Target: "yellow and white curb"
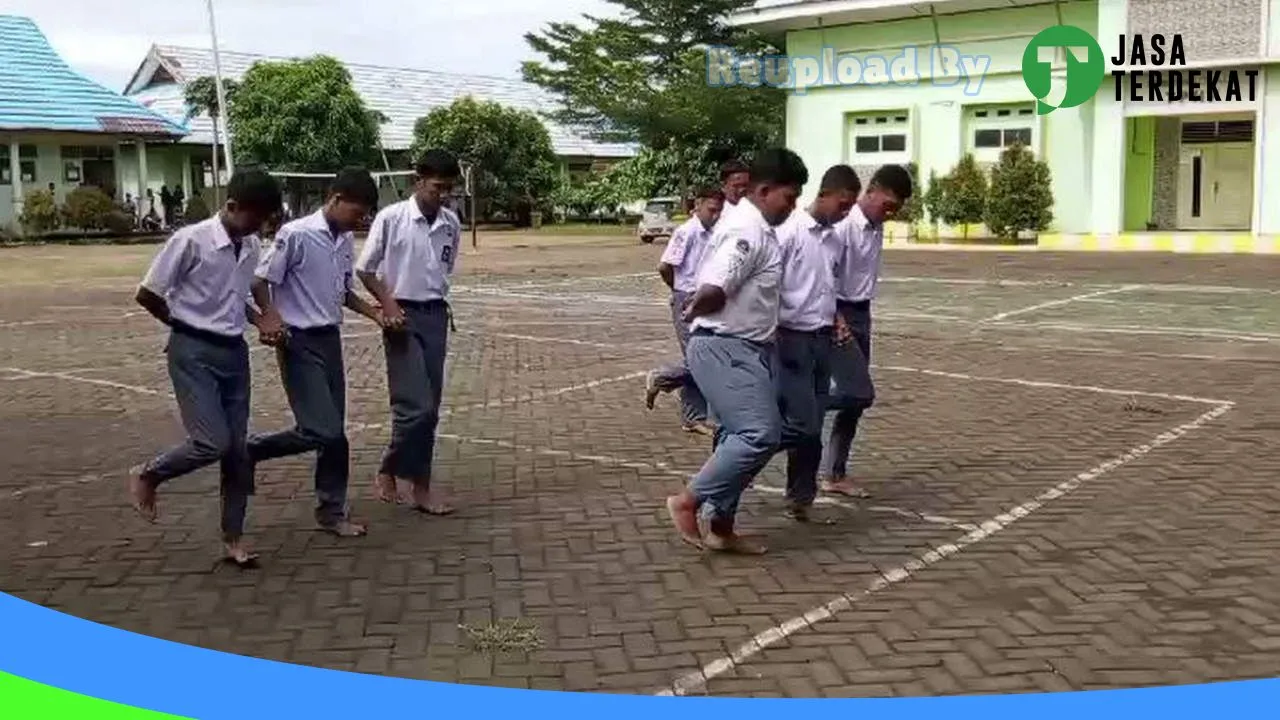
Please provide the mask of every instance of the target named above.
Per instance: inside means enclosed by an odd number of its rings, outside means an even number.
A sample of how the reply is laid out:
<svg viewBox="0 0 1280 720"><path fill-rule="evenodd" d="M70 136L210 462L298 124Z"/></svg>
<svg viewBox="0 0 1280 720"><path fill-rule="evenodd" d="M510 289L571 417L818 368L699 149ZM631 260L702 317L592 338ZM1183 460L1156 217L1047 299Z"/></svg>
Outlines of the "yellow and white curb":
<svg viewBox="0 0 1280 720"><path fill-rule="evenodd" d="M1171 234L1142 234L1098 235L1082 235L1048 234L1040 236L1037 243L1039 249L1049 251L1131 252L1151 252L1205 254L1280 254L1280 237L1243 234L1213 234L1183 233Z"/></svg>

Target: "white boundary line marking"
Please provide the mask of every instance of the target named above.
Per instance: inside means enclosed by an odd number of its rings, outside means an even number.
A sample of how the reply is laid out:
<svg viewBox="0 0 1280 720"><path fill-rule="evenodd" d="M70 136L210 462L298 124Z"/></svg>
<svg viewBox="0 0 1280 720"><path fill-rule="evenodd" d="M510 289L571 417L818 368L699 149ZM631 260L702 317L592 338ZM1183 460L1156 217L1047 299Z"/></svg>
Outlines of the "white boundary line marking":
<svg viewBox="0 0 1280 720"><path fill-rule="evenodd" d="M0 368L0 371L33 378L57 379L125 390L141 394L160 397L172 397L171 393L157 391L149 388L93 378L87 378L74 375L64 372L40 372L10 367Z"/></svg>
<svg viewBox="0 0 1280 720"><path fill-rule="evenodd" d="M1052 382L1021 379L992 377L900 366L872 365L873 369L921 374L928 376L979 382L1015 385L1032 388L1079 391L1118 396L1145 397L1212 405L1230 404L1232 401L1201 397L1134 390L1130 390Z"/></svg>
<svg viewBox="0 0 1280 720"><path fill-rule="evenodd" d="M1009 318L1035 312L1046 309L1068 305L1075 302L1128 292L1139 287L1135 285L1129 285L1118 288L1114 288L1076 295L1068 298L1044 302L1002 313L987 318L980 322L987 323L998 323Z"/></svg>
<svg viewBox="0 0 1280 720"><path fill-rule="evenodd" d="M1032 499L1006 512L994 517L952 542L935 548L900 566L888 570L860 592L844 594L799 616L794 617L756 635L724 657L707 664L700 670L681 676L669 687L655 693L660 696L685 695L705 689L708 682L747 662L766 649L796 633L809 628L857 605L862 599L910 579L913 575L997 534L1022 519L1031 515L1049 503L1071 493L1087 482L1092 481L1181 438L1225 414L1235 406L1230 403L1223 403L1197 417L1121 454L1044 491Z"/></svg>

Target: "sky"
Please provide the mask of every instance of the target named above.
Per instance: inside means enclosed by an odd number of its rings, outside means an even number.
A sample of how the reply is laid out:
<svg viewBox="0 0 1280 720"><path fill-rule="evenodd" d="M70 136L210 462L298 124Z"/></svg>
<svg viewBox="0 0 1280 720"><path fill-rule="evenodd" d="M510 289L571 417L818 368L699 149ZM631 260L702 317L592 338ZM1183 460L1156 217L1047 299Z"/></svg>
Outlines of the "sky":
<svg viewBox="0 0 1280 720"><path fill-rule="evenodd" d="M536 58L523 39L525 32L537 30L549 22L579 19L584 12L600 15L613 14L606 0L465 0L460 2L385 0L214 0L219 44L222 50L281 56L302 56L323 53L351 62L518 78L520 61ZM90 0L3 0L0 12L33 18L65 60L78 71L116 91L122 90L152 44L211 46L205 0L133 0L123 4Z"/></svg>

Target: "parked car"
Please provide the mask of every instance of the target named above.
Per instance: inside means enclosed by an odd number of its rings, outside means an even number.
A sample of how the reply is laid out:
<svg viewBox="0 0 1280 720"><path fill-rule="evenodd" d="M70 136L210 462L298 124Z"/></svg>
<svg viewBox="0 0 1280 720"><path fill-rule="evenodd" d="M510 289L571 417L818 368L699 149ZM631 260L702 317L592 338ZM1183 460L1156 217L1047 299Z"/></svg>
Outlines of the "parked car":
<svg viewBox="0 0 1280 720"><path fill-rule="evenodd" d="M682 210L680 199L675 197L662 197L648 200L643 211L637 230L638 235L643 243L649 244L659 237L669 238L678 226L678 213Z"/></svg>

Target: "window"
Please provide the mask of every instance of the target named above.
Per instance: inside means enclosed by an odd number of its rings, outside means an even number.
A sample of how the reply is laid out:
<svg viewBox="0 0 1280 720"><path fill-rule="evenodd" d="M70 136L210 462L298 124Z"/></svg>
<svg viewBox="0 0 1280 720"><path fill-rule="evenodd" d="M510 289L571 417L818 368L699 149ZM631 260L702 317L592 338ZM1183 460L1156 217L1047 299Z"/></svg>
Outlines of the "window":
<svg viewBox="0 0 1280 720"><path fill-rule="evenodd" d="M875 164L897 162L909 162L909 115L901 111L892 112L870 113L850 117L848 127L850 132L849 149L852 156L849 162L861 164Z"/></svg>
<svg viewBox="0 0 1280 720"><path fill-rule="evenodd" d="M23 183L34 183L37 179L37 166L38 148L34 145L20 145L19 150L21 181Z"/></svg>
<svg viewBox="0 0 1280 720"><path fill-rule="evenodd" d="M1254 138L1254 124L1252 120L1226 120L1222 121L1201 121L1183 122L1181 132L1181 143L1186 144L1202 144L1232 142L1252 142Z"/></svg>
<svg viewBox="0 0 1280 720"><path fill-rule="evenodd" d="M995 162L1003 150L1016 144L1020 144L1035 152L1036 126L1034 115L1034 106L1017 105L973 107L968 110L967 130L969 149L979 162Z"/></svg>

